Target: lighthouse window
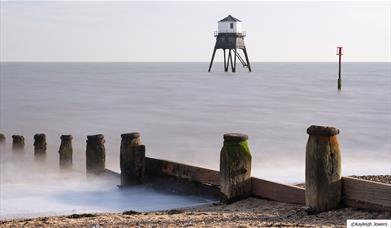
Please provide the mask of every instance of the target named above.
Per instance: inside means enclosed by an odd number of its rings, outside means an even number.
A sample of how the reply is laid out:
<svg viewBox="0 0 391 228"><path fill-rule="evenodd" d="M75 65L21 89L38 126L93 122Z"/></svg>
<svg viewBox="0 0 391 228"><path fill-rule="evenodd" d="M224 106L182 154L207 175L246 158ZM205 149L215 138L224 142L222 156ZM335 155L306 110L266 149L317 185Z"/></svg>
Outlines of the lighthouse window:
<svg viewBox="0 0 391 228"><path fill-rule="evenodd" d="M230 29L233 29L233 23L230 23Z"/></svg>

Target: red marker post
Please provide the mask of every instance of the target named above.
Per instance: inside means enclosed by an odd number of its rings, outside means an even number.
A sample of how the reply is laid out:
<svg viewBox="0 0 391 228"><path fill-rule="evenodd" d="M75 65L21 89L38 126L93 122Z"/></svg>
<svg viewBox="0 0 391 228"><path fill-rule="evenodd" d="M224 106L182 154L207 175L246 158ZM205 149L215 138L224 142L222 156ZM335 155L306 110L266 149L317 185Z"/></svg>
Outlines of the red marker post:
<svg viewBox="0 0 391 228"><path fill-rule="evenodd" d="M338 90L341 90L341 57L343 54L343 47L337 47L337 54L339 57L339 64L338 79Z"/></svg>

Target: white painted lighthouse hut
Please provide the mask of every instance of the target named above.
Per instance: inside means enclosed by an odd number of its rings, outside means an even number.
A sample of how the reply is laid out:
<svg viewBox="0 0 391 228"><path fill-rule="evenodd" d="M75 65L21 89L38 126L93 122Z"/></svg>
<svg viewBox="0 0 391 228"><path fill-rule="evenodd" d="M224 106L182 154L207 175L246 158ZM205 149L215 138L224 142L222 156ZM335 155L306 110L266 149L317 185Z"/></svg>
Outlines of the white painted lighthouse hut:
<svg viewBox="0 0 391 228"><path fill-rule="evenodd" d="M230 15L227 16L227 17L223 19L218 22L218 33L237 33L241 34L242 32L242 22L238 19Z"/></svg>

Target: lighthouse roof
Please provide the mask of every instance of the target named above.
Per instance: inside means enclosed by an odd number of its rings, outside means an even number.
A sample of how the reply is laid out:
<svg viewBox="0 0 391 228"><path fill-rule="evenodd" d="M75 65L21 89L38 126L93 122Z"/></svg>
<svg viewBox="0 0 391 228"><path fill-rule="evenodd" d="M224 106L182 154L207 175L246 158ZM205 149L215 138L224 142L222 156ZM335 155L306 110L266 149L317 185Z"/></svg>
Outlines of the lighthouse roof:
<svg viewBox="0 0 391 228"><path fill-rule="evenodd" d="M220 22L242 22L240 20L230 15L227 16L227 17L219 21Z"/></svg>

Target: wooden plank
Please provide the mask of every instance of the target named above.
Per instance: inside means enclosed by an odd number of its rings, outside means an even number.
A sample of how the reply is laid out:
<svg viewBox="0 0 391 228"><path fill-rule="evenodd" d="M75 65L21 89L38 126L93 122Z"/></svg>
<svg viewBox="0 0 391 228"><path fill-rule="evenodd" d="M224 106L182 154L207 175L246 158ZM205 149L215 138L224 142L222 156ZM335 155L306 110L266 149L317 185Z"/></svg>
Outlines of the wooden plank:
<svg viewBox="0 0 391 228"><path fill-rule="evenodd" d="M169 161L146 157L146 174L149 175L160 176L164 175L173 176L184 180L200 182L200 183L214 185L219 185L219 172L214 170L187 165Z"/></svg>
<svg viewBox="0 0 391 228"><path fill-rule="evenodd" d="M290 185L287 185L273 182L255 178L251 178L252 184L252 195L254 196L281 202L299 204L305 205L305 189L303 188Z"/></svg>
<svg viewBox="0 0 391 228"><path fill-rule="evenodd" d="M202 183L197 181L193 181L186 179L181 178L174 176L164 175L166 176L150 176L146 175L145 182L154 188L172 192L181 193L189 195L196 195L204 197L215 200L220 198L220 190L218 186L209 184Z"/></svg>
<svg viewBox="0 0 391 228"><path fill-rule="evenodd" d="M376 210L384 210L391 211L391 185L382 183L364 180L359 179L350 177L342 177L342 197L343 203L347 206L355 208L371 209Z"/></svg>
<svg viewBox="0 0 391 228"><path fill-rule="evenodd" d="M143 184L145 184L152 188L159 189L166 191L170 191L178 193L183 193L193 195L197 195L208 198L211 200L215 200L220 198L220 192L218 186L206 184L194 181L190 181L173 176L164 176L162 179L162 175L157 176L151 175L153 176L146 176L145 180ZM120 179L121 175L118 172L107 169L104 170L103 176L107 177L112 178ZM118 185L118 187L128 187L124 186Z"/></svg>
<svg viewBox="0 0 391 228"><path fill-rule="evenodd" d="M120 173L110 170L106 168L105 167L103 175L106 175L107 177L120 178L121 174L120 176Z"/></svg>

